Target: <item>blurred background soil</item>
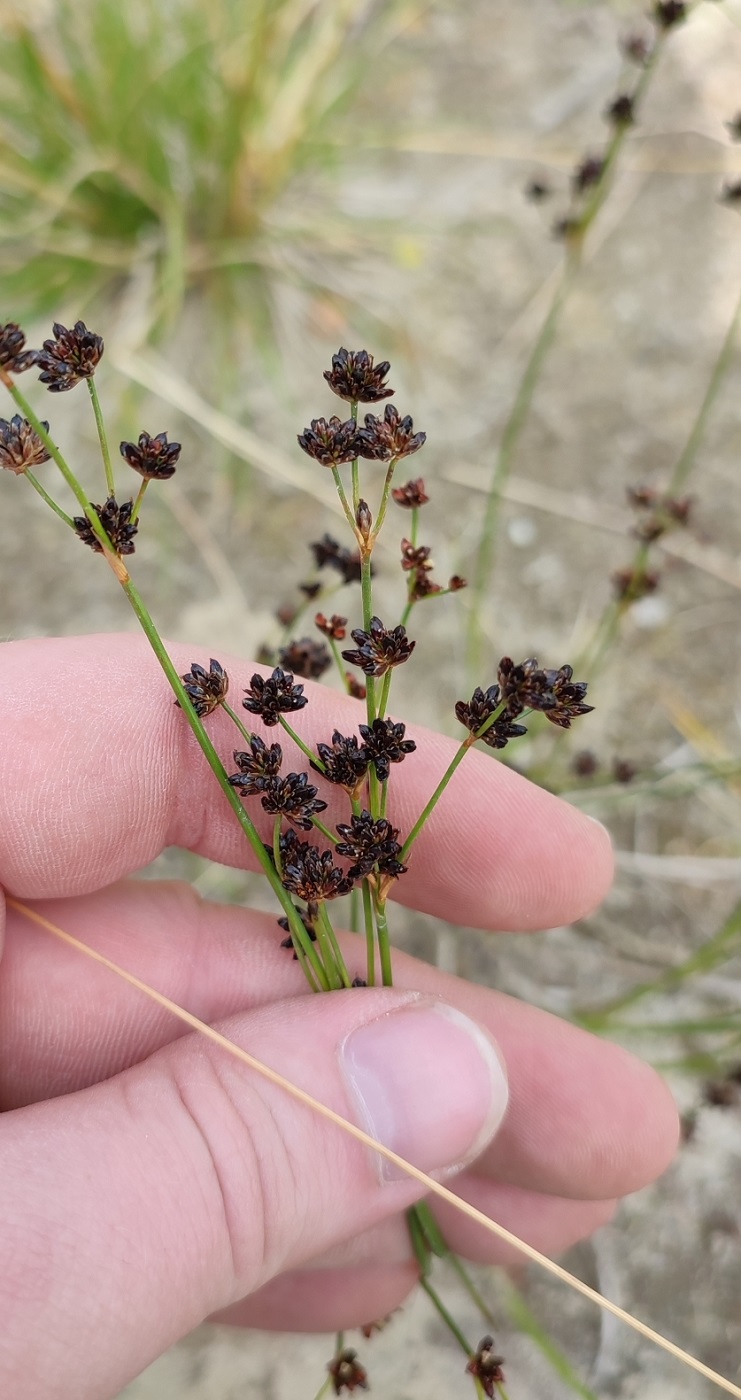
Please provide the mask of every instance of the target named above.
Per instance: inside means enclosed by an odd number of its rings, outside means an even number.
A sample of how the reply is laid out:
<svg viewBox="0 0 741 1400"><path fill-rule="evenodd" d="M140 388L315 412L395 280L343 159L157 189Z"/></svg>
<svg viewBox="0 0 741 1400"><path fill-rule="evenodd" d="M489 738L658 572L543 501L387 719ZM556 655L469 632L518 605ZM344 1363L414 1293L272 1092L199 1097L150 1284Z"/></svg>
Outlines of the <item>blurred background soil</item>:
<svg viewBox="0 0 741 1400"><path fill-rule="evenodd" d="M92 323L108 345L99 381L115 441L148 425L185 443L177 478L154 497L136 556L138 583L166 637L249 657L275 630L274 611L311 572L306 542L340 526L325 478L298 453L294 436L310 418L336 410L320 376L338 344L364 345L391 363L397 405L429 434L423 458L415 459L433 497L422 526L443 576L470 568L492 456L524 362L551 296L563 252L550 227L566 205L571 169L605 141L604 109L623 71L617 40L637 19L631 5L467 0L408 9L392 44L365 74L335 137L332 160L296 173L265 220L267 333L238 335L215 380L215 327L194 293L175 342L141 343L147 281L133 277ZM552 666L578 655L610 597L610 573L632 557L626 486L665 481L684 444L741 291L741 224L716 198L723 181L741 175L741 153L724 130L741 102L741 3L706 4L671 38L588 248L585 265L567 305L513 464L486 627L492 655L535 656ZM603 910L580 926L524 937L445 929L408 915L399 939L423 957L562 1014L602 1005L676 966L712 938L739 900L739 777L657 792L655 780L739 755L739 488L741 353L737 351L713 411L688 488L696 500L692 535L670 537L660 592L633 607L589 694L597 709L558 749L536 728L511 761L533 773L548 761L549 780L610 826L618 853L618 881ZM739 1383L741 1374L741 1108L702 1105L703 1082L733 1065L741 959L734 957L645 999L606 1031L668 1071L682 1108L699 1107L693 1135L662 1182L626 1202L612 1226L568 1256L567 1266ZM1 483L0 629L5 638L133 628L121 597L36 498L12 478ZM248 1336L203 1326L123 1391L124 1400L302 1400L319 1388L333 1343L327 1338ZM553 1281L532 1270L521 1281L530 1307L598 1396L704 1400L714 1389ZM468 1393L459 1352L424 1300L416 1299L371 1343L358 1342L375 1394L393 1400L443 1400ZM430 606L418 664L400 673L396 709L456 733L451 704L463 694L462 596ZM498 1334L512 1400L559 1400L574 1392L509 1315L506 1286L487 1270L476 1274L502 1319ZM84 464L95 459L94 425L83 393L42 401L58 439ZM256 881L172 852L156 868L195 879L205 896L265 901ZM577 779L569 763L585 745L596 753L603 779L616 757L639 772L633 786ZM396 609L400 592L393 527L379 566L378 599ZM462 1290L448 1277L440 1289L468 1334L484 1332ZM556 191L543 206L525 201L522 189L535 174ZM295 230L309 220L315 232L309 243Z"/></svg>

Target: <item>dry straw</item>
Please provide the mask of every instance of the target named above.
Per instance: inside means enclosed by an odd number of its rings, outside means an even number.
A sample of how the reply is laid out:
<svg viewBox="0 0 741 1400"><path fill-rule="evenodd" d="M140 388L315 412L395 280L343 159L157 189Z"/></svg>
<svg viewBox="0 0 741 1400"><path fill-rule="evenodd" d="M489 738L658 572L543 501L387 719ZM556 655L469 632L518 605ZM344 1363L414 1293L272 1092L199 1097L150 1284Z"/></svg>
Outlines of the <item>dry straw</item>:
<svg viewBox="0 0 741 1400"><path fill-rule="evenodd" d="M606 1298L432 1178L250 1054L223 1035L135 976L16 899L7 896L9 906L89 958L106 967L201 1035L207 1038L256 1072L372 1150L378 1153L424 1186L428 1192L443 1200L603 1309L618 1318L628 1326L725 1391L741 1400L741 1389L650 1327Z"/></svg>

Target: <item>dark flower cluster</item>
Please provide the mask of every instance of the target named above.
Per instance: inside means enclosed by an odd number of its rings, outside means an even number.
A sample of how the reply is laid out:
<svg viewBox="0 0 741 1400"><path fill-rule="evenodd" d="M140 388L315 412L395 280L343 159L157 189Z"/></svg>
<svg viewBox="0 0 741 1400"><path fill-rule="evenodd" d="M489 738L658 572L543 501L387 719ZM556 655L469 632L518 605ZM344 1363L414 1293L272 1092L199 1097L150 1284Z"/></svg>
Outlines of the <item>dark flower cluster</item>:
<svg viewBox="0 0 741 1400"><path fill-rule="evenodd" d="M364 350L358 351L349 351L343 347L332 358L332 369L324 372L324 378L334 393L344 400L351 402L377 402L391 396L394 391L386 386L385 380L390 368L389 362L383 361L374 365L373 356Z"/></svg>
<svg viewBox="0 0 741 1400"><path fill-rule="evenodd" d="M262 778L261 803L266 812L273 815L282 814L297 826L306 831L311 830L313 825L313 817L327 808L327 802L317 798L317 787L309 783L307 773L290 773L283 778L275 776Z"/></svg>
<svg viewBox="0 0 741 1400"><path fill-rule="evenodd" d="M315 942L317 937L315 925L318 914L318 906L314 903L310 903L304 911L297 909L297 913L310 941ZM279 926L288 936L282 940L280 946L287 949L294 948L293 938L291 934L289 921L287 917L282 917L277 920ZM294 949L294 961L298 956Z"/></svg>
<svg viewBox="0 0 741 1400"><path fill-rule="evenodd" d="M580 194L599 183L604 171L605 162L601 156L590 155L584 158L573 172L572 183L576 193Z"/></svg>
<svg viewBox="0 0 741 1400"><path fill-rule="evenodd" d="M409 574L409 588L408 593L409 601L416 602L422 599L445 591L442 586L433 580L431 574L434 567L429 546L416 546L407 538L401 540L401 566L403 571ZM447 591L458 591L466 586L466 580L455 574L448 581Z"/></svg>
<svg viewBox="0 0 741 1400"><path fill-rule="evenodd" d="M360 724L359 729L369 761L373 763L377 777L381 782L388 781L391 763L399 763L409 754L416 750L416 743L410 739L405 739L405 725L401 722L394 722L389 719L376 718L371 725Z"/></svg>
<svg viewBox="0 0 741 1400"><path fill-rule="evenodd" d="M81 320L69 329L58 323L53 324L53 337L44 341L41 350L36 355L36 362L41 370L40 381L47 385L50 392L63 392L71 389L83 379L92 378L103 354L104 346L102 338L89 330Z"/></svg>
<svg viewBox="0 0 741 1400"><path fill-rule="evenodd" d="M367 687L357 678L350 672L345 671L345 677L348 693L352 698L359 700L365 700L367 696Z"/></svg>
<svg viewBox="0 0 741 1400"><path fill-rule="evenodd" d="M476 688L470 702L458 701L455 706L455 712L458 719L473 735L489 720L501 703L500 687L494 684L484 692L480 687ZM526 727L512 722L505 709L481 737L485 744L495 749L503 749L511 739L524 735L527 731Z"/></svg>
<svg viewBox="0 0 741 1400"><path fill-rule="evenodd" d="M327 1368L332 1381L332 1388L337 1397L344 1391L351 1393L357 1389L368 1390L367 1373L357 1360L357 1354L354 1349L344 1348L332 1361Z"/></svg>
<svg viewBox="0 0 741 1400"><path fill-rule="evenodd" d="M321 540L311 543L310 547L314 556L317 568L329 567L340 574L344 583L361 582L361 561L359 552L353 552L339 544L331 535L325 534Z"/></svg>
<svg viewBox="0 0 741 1400"><path fill-rule="evenodd" d="M329 619L322 613L316 613L314 620L315 624L319 631L329 638L336 641L342 641L346 636L348 618L333 614Z"/></svg>
<svg viewBox="0 0 741 1400"><path fill-rule="evenodd" d="M646 569L642 566L634 567L629 566L613 573L612 581L616 596L619 601L627 603L633 603L653 593L658 589L660 582L660 576L658 571Z"/></svg>
<svg viewBox="0 0 741 1400"><path fill-rule="evenodd" d="M281 667L306 679L317 679L331 666L331 654L324 644L313 639L305 637L300 639L295 639L279 650L278 657Z"/></svg>
<svg viewBox="0 0 741 1400"><path fill-rule="evenodd" d="M392 459L398 459L411 455L421 449L426 440L426 433L414 431L412 418L407 415L402 418L394 405L388 404L382 418L372 414L365 415L364 426L357 434L363 446L359 455L376 460L388 461Z"/></svg>
<svg viewBox="0 0 741 1400"><path fill-rule="evenodd" d="M343 659L358 667L368 676L381 677L391 668L404 663L409 659L416 643L408 639L405 627L400 625L388 630L377 616L370 619L369 630L354 629L351 635L357 646L357 650L346 650L342 652Z"/></svg>
<svg viewBox="0 0 741 1400"><path fill-rule="evenodd" d="M655 0L653 11L653 17L658 27L664 30L668 30L685 20L687 15L687 7L686 0Z"/></svg>
<svg viewBox="0 0 741 1400"><path fill-rule="evenodd" d="M282 883L287 890L308 904L336 898L345 895L352 889L353 881L347 873L334 865L332 851L322 851L310 843L301 841L291 830L280 837L280 853L283 870Z"/></svg>
<svg viewBox="0 0 741 1400"><path fill-rule="evenodd" d="M344 422L337 416L333 416L328 420L321 418L311 421L310 425L297 439L302 450L323 466L334 468L359 456L366 455L362 450L363 444L356 424L352 419Z"/></svg>
<svg viewBox="0 0 741 1400"><path fill-rule="evenodd" d="M620 47L625 58L640 66L645 66L652 52L652 43L648 33L636 30L628 33L621 41Z"/></svg>
<svg viewBox="0 0 741 1400"><path fill-rule="evenodd" d="M17 323L9 322L0 327L0 365L6 372L19 373L24 371L36 364L38 352L24 349L26 338L25 334Z"/></svg>
<svg viewBox="0 0 741 1400"><path fill-rule="evenodd" d="M253 714L259 715L266 726L271 727L279 723L280 713L291 713L301 709L309 702L303 693L304 685L294 684L293 674L276 666L269 678L264 678L258 674L254 674L242 702L244 708Z"/></svg>
<svg viewBox="0 0 741 1400"><path fill-rule="evenodd" d="M133 510L133 500L119 504L114 497L109 497L102 506L95 504L91 507L95 512L108 537L115 553L121 556L135 553L134 537L138 531L138 525L130 521ZM73 517L74 528L79 538L95 552L103 553L103 548L86 516Z"/></svg>
<svg viewBox="0 0 741 1400"><path fill-rule="evenodd" d="M593 707L583 703L587 690L587 682L572 682L573 668L567 664L556 670L539 668L536 658L530 658L516 666L510 658L505 657L499 662L498 677L502 698L507 701L507 713L510 718L515 718L527 708L544 712L550 721L560 727L569 728L573 719L592 711Z"/></svg>
<svg viewBox="0 0 741 1400"><path fill-rule="evenodd" d="M364 809L360 814L354 814L348 823L337 824L336 830L343 839L335 847L336 853L353 861L348 873L354 880L362 879L374 872L394 879L406 872L407 867L402 864L398 858L402 848L397 839L399 832L384 818L374 820L370 812Z"/></svg>
<svg viewBox="0 0 741 1400"><path fill-rule="evenodd" d="M190 671L180 678L197 714L202 717L211 713L225 699L228 692L228 675L218 661L211 658L208 671L198 663L192 663ZM174 702L179 706L179 700Z"/></svg>
<svg viewBox="0 0 741 1400"><path fill-rule="evenodd" d="M0 468L6 468L18 475L25 473L29 468L42 464L50 459L50 453L36 431L27 420L16 414L10 420L0 419ZM48 432L50 423L44 421L42 427Z"/></svg>
<svg viewBox="0 0 741 1400"><path fill-rule="evenodd" d="M120 452L125 461L143 478L149 480L168 480L174 474L181 451L181 444L176 442L168 443L168 435L164 431L153 437L143 431L139 436L137 444L125 441L120 442Z"/></svg>
<svg viewBox="0 0 741 1400"><path fill-rule="evenodd" d="M621 93L611 101L605 112L606 118L616 127L628 127L634 124L635 120L634 99L629 93Z"/></svg>
<svg viewBox="0 0 741 1400"><path fill-rule="evenodd" d="M504 1383L505 1377L502 1369L504 1358L494 1352L494 1342L492 1336L487 1336L482 1339L476 1352L469 1362L466 1368L466 1373L472 1375L479 1383L486 1396L493 1400L496 1386Z"/></svg>
<svg viewBox="0 0 741 1400"><path fill-rule="evenodd" d="M243 796L255 795L263 791L265 785L279 773L283 757L281 745L277 743L267 746L259 736L253 735L250 739L250 751L234 751L233 758L240 772L229 777L229 782L238 789Z"/></svg>
<svg viewBox="0 0 741 1400"><path fill-rule="evenodd" d="M418 478L409 481L403 485L392 489L391 495L393 499L399 506L409 509L416 509L429 502L429 497L426 493L424 479Z"/></svg>
<svg viewBox="0 0 741 1400"><path fill-rule="evenodd" d="M322 772L326 780L335 785L343 787L351 796L357 796L362 787L370 762L370 757L366 746L360 744L356 735L344 736L336 728L333 732L331 745L321 742L317 744L317 752L323 766L321 770L315 764L311 766Z"/></svg>
<svg viewBox="0 0 741 1400"><path fill-rule="evenodd" d="M661 497L659 493L652 488L646 487L628 488L628 500L632 507L642 514L634 528L634 534L645 543L650 543L660 538L666 531L674 526L686 527L689 522L692 505L692 497L675 498L670 496Z"/></svg>

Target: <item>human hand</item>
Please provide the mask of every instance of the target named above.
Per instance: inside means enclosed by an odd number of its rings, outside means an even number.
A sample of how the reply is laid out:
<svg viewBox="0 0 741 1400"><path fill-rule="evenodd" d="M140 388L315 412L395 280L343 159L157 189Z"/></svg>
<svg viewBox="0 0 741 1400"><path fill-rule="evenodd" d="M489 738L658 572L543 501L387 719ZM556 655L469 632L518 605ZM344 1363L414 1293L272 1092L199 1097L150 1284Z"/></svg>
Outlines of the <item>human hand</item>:
<svg viewBox="0 0 741 1400"><path fill-rule="evenodd" d="M677 1119L669 1094L654 1072L621 1050L533 1008L394 953L396 987L310 995L298 966L280 946L274 916L203 901L185 884L125 879L172 844L233 866L249 866L251 853L144 640L123 636L8 643L0 653L4 739L0 757L0 886L200 1016L341 1114L361 1123L426 1171L462 1166L455 1190L546 1253L561 1250L608 1219L616 1198L647 1183L665 1167L676 1145ZM337 1330L383 1315L402 1300L417 1277L402 1212L421 1194L413 1180L383 1180L378 1163L356 1142L196 1035L136 991L8 909L0 982L0 1393L27 1400L104 1400L207 1315L279 1330ZM472 751L425 828L397 893L402 902L468 926L532 929L573 920L594 908L609 884L612 858L604 829L485 755ZM394 776L392 818L407 830L448 762L453 742L428 733ZM335 723L357 726L358 705L313 686L300 732L309 740L326 738ZM473 1258L510 1262L506 1250L447 1207L438 1214L451 1247ZM236 740L227 716L218 711L206 722L221 754L230 755ZM363 942L349 935L341 941L351 971L364 970ZM222 657L237 693L253 668ZM194 656L192 647L170 652L184 673ZM510 1107L495 1051L494 1036L509 1077Z"/></svg>

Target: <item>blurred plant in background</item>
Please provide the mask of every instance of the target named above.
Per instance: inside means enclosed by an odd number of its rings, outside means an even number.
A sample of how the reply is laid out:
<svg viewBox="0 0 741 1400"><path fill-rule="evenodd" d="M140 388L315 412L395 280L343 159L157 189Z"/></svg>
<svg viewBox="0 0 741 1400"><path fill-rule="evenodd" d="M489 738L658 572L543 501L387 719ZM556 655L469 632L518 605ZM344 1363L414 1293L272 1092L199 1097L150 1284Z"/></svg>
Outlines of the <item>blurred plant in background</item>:
<svg viewBox="0 0 741 1400"><path fill-rule="evenodd" d="M267 257L261 240L272 203L302 167L329 159L326 132L409 11L399 0L184 0L164 4L142 0L50 0L42 5L11 0L2 14L3 43L0 47L0 281L6 313L24 318L74 304L76 315L104 292L120 290L132 275L150 276L147 337L174 326L189 288L199 286L217 294L224 314L244 287L252 290Z"/></svg>

